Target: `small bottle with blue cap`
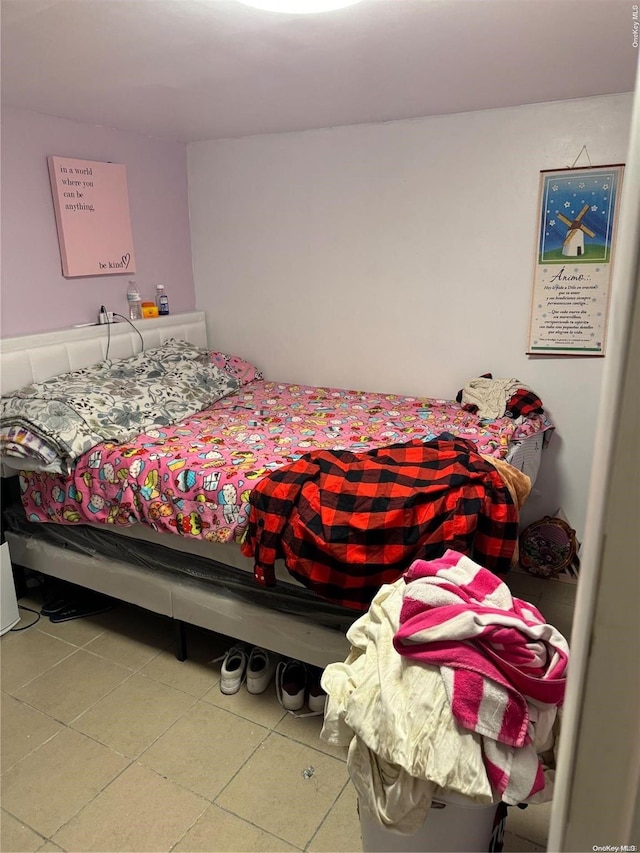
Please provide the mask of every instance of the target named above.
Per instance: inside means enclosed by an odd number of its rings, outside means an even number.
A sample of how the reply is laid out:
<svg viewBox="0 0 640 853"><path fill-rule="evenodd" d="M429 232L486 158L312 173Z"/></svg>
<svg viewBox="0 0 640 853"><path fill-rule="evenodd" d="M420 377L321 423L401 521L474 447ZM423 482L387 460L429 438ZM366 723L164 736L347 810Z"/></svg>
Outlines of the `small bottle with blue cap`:
<svg viewBox="0 0 640 853"><path fill-rule="evenodd" d="M168 297L165 292L164 284L158 284L156 287L156 303L160 316L165 316L169 314L169 302Z"/></svg>

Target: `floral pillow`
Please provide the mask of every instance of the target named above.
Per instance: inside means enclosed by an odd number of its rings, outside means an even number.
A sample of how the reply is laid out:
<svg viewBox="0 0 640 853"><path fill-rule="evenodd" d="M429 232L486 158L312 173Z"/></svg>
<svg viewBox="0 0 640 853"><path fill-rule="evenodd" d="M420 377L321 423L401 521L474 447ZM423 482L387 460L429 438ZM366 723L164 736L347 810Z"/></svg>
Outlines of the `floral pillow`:
<svg viewBox="0 0 640 853"><path fill-rule="evenodd" d="M239 382L241 386L249 383L255 380L264 380L263 373L257 369L253 364L236 356L218 352L210 352L211 363L228 374Z"/></svg>
<svg viewBox="0 0 640 853"><path fill-rule="evenodd" d="M169 339L159 347L144 351L125 359L103 362L18 389L0 401L0 424L3 430L21 429L44 442L58 456L59 472L67 473L80 455L103 441L124 442L152 428L174 424L201 411L239 388L240 381L211 362L209 352L184 341ZM13 436L7 431L7 440Z"/></svg>

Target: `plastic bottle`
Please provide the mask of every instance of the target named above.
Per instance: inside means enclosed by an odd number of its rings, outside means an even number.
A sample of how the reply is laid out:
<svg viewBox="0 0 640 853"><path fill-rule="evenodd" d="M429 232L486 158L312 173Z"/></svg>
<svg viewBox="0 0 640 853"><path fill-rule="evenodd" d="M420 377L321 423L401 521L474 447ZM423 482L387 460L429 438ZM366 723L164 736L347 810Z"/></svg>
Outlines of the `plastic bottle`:
<svg viewBox="0 0 640 853"><path fill-rule="evenodd" d="M160 316L165 316L169 314L169 302L168 297L165 292L164 285L159 283L156 287L156 303Z"/></svg>
<svg viewBox="0 0 640 853"><path fill-rule="evenodd" d="M129 309L129 318L132 320L142 320L142 304L141 295L135 280L130 280L127 291L127 297Z"/></svg>

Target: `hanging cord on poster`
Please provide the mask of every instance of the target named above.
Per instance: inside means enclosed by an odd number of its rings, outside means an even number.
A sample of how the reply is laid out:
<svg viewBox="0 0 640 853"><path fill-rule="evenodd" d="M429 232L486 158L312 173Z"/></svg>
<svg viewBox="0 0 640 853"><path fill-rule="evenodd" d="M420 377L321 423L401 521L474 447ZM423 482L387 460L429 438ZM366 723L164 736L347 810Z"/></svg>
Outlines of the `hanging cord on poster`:
<svg viewBox="0 0 640 853"><path fill-rule="evenodd" d="M589 163L589 167L592 168L593 166L586 144L582 146L582 147L579 153L571 166L566 167L570 169L576 168L576 164L584 152L585 153Z"/></svg>

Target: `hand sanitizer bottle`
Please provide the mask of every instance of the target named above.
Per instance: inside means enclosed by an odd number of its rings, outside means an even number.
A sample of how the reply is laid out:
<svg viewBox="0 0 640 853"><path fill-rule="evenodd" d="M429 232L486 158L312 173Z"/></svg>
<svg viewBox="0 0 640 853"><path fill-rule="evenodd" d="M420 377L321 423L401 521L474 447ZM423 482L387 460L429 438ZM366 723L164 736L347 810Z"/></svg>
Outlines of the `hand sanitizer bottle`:
<svg viewBox="0 0 640 853"><path fill-rule="evenodd" d="M160 316L169 315L169 304L168 297L165 292L164 285L159 283L156 287L156 303Z"/></svg>

